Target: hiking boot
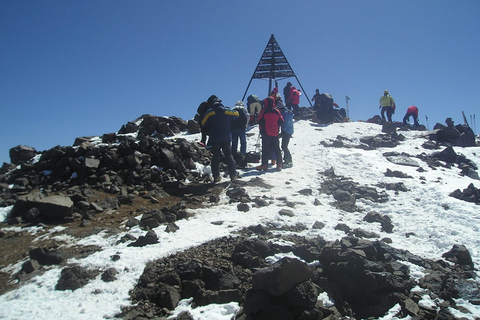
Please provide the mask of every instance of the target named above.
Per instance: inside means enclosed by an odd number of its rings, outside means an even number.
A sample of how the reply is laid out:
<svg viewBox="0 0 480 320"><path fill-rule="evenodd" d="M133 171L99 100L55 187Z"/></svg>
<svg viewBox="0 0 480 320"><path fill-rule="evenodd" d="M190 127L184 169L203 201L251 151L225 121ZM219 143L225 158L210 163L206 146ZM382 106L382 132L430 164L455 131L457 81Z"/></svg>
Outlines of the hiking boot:
<svg viewBox="0 0 480 320"><path fill-rule="evenodd" d="M286 161L283 163L283 167L286 168L291 168L293 165L292 161Z"/></svg>
<svg viewBox="0 0 480 320"><path fill-rule="evenodd" d="M277 172L278 171L281 171L282 169L282 164L280 163L278 163L276 167Z"/></svg>
<svg viewBox="0 0 480 320"><path fill-rule="evenodd" d="M237 180L241 178L241 176L237 171L232 177L231 175L231 180L232 182Z"/></svg>
<svg viewBox="0 0 480 320"><path fill-rule="evenodd" d="M256 169L260 171L266 171L268 169L267 165L259 165L261 166L257 166Z"/></svg>

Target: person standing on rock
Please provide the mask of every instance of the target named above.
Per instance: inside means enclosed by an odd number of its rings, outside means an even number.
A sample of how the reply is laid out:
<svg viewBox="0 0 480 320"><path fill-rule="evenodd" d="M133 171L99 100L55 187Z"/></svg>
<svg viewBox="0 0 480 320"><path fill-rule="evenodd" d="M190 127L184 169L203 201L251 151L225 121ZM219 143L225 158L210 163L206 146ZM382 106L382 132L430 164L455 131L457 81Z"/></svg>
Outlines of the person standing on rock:
<svg viewBox="0 0 480 320"><path fill-rule="evenodd" d="M287 108L289 108L291 111L291 103L290 105L291 98L292 84L291 82L287 82L287 83L283 90L284 98L285 103Z"/></svg>
<svg viewBox="0 0 480 320"><path fill-rule="evenodd" d="M202 125L209 128L209 142L212 147L212 158L211 167L214 183L221 181L219 166L222 151L228 168L229 176L232 181L237 178L236 166L232 155L231 146L231 124L233 120L239 117L239 113L227 107L223 106L222 101L217 96L213 95L208 98L207 102L211 107L205 114L202 121Z"/></svg>
<svg viewBox="0 0 480 320"><path fill-rule="evenodd" d="M381 116L384 122L386 120L385 117L385 111L387 115L388 122L392 122L392 116L395 112L395 104L394 100L389 94L388 90L384 90L384 94L380 99L380 105L379 109L381 109Z"/></svg>

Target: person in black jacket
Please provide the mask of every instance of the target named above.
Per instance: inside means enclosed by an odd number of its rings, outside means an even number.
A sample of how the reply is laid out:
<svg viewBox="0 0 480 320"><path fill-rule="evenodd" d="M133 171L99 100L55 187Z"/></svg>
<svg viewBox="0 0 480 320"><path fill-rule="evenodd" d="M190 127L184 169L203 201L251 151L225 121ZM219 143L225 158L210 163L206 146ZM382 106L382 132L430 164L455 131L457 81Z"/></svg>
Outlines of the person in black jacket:
<svg viewBox="0 0 480 320"><path fill-rule="evenodd" d="M204 145L206 145L207 138L208 134L208 128L204 127L201 123L206 112L210 107L209 103L205 101L201 103L197 109L197 113L198 115L197 119L200 126L201 135L201 139L200 143Z"/></svg>
<svg viewBox="0 0 480 320"><path fill-rule="evenodd" d="M207 101L211 107L205 114L202 121L202 125L208 128L210 137L209 142L212 147L212 157L211 168L214 182L219 182L221 179L219 169L219 167L221 152L223 152L228 169L230 178L232 181L238 177L235 162L232 155L231 146L231 122L239 116L238 112L223 106L220 99L216 96L212 94Z"/></svg>
<svg viewBox="0 0 480 320"><path fill-rule="evenodd" d="M242 101L237 101L233 110L239 112L239 117L233 120L231 125L232 145L232 153L237 153L238 142L240 139L240 152L244 157L246 154L246 129L248 125L249 121L249 114Z"/></svg>

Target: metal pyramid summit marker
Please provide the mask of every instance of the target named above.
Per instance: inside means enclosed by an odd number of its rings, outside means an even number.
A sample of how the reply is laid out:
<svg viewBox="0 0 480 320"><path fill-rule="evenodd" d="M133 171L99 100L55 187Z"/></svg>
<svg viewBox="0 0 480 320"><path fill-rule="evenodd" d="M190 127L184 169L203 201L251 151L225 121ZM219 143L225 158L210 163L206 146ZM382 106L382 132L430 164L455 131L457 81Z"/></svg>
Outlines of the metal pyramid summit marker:
<svg viewBox="0 0 480 320"><path fill-rule="evenodd" d="M292 77L295 77L303 92L306 93L284 54L282 51L273 34L272 34L252 76L242 99L244 100L253 79L269 79L269 85L267 95L271 93L273 81L278 88L277 81ZM308 101L310 101L307 96Z"/></svg>

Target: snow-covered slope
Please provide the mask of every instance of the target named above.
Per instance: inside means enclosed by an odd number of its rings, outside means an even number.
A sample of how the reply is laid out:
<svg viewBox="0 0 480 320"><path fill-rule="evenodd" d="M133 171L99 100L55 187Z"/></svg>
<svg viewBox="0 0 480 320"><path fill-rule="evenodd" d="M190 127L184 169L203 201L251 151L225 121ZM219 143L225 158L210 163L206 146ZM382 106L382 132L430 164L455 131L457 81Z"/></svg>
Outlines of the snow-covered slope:
<svg viewBox="0 0 480 320"><path fill-rule="evenodd" d="M334 227L341 222L353 228L361 228L391 239L393 247L405 249L425 258L438 259L455 244L463 244L468 248L477 267L480 262L480 234L478 228L480 217L478 206L448 196L456 189L464 189L472 183L480 186L480 181L461 176L458 168L432 168L419 159L413 159L418 163L418 167L395 164L387 160L383 153L393 151L407 154L413 157L423 153L427 155L440 150L429 150L422 148L426 132L412 131L401 132L406 138L397 148L381 148L374 150L365 150L358 148L346 148L326 147L322 142L330 144L341 135L347 145L359 145L362 137L381 134L381 126L362 122L341 123L324 126L301 120L295 123L295 132L290 144L294 167L277 172L273 170L262 173L252 167L241 171L243 182L259 176L274 188L269 189L246 185L247 193L251 195L265 195L272 199L274 205L258 208L253 207L247 212L238 212L236 204L229 204L226 194L216 206L197 210L192 218L176 222L180 229L174 233L166 233L162 227L155 230L159 237L159 244L138 248L115 243L121 235L111 237L101 234L80 241L84 244L101 245L105 249L79 261L73 261L89 267L104 269L114 266L120 272L115 282L106 283L98 279L75 291L54 291L61 270L54 268L20 288L0 296L0 319L100 319L113 317L122 306L130 304L128 293L133 287L147 262L233 232L247 226L259 224L276 224L281 225L301 223L309 227L298 234L306 236L321 236L328 240L336 240L346 235ZM383 190L380 184L402 182L409 191L385 190L390 199L382 204L358 198L356 204L363 212L345 212L330 205L334 200L332 196L319 191L326 170L331 168L337 175L349 178L359 184ZM230 319L236 308L234 304L226 306L208 307L208 313L194 312L196 319ZM365 213L373 210L390 217L394 226L394 233L381 232L379 224L362 221ZM480 147L463 148L455 147L455 152L463 154L480 168ZM285 202L281 197L285 197L295 204L293 218L277 214ZM253 134L248 138L248 150L254 150L259 128L254 127L249 132ZM384 176L387 169L402 172L414 178L404 179ZM472 312L471 319L480 316L480 308L458 301ZM316 221L324 222L325 227L321 229L310 228ZM199 140L199 135L180 135L190 141ZM297 191L308 188L312 189L313 195L303 195ZM123 259L113 262L109 257L120 252ZM144 234L142 230L134 228L128 232L137 236ZM61 236L63 230L59 229L51 236ZM9 209L2 209L1 213L5 216ZM314 204L315 198L319 200L322 205ZM20 264L9 268L18 269ZM212 223L223 220L222 224ZM198 168L208 172L208 168Z"/></svg>

